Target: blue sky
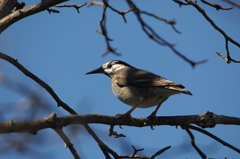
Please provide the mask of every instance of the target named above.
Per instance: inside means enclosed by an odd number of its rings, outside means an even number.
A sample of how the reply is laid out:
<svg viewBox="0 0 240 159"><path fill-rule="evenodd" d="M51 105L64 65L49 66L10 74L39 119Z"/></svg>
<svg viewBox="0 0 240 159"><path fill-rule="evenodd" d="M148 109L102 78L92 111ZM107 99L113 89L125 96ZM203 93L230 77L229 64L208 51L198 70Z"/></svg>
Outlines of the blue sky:
<svg viewBox="0 0 240 159"><path fill-rule="evenodd" d="M240 64L228 64L220 57L215 54L217 50L225 55L225 42L223 37L191 6L184 6L180 8L177 4L171 1L139 1L137 5L144 10L151 12L167 19L176 19L176 28L183 33L178 35L171 27L164 23L147 16L145 18L161 36L170 42L176 44L176 49L194 61L208 59L208 63L197 65L194 69L187 63L173 53L169 48L160 46L149 39L142 31L133 13L126 14L127 23L124 22L121 16L108 10L107 22L109 37L115 40L110 44L123 55L117 56L110 54L102 58L106 45L103 37L94 30L100 30L99 21L102 14L101 6L82 7L79 14L73 9L59 9L61 14L50 14L46 11L26 18L14 24L2 33L0 37L0 51L15 58L30 71L46 82L53 88L60 98L80 114L95 114L114 115L118 113L124 113L131 108L118 100L112 93L109 78L103 75L85 75L85 73L99 67L105 62L116 59L124 61L138 68L148 70L185 86L187 90L191 91L194 96L178 95L170 97L162 106L158 112L158 116L191 115L200 114L207 111L211 111L217 114L230 116L239 117L240 89ZM189 137L183 129L169 126L156 127L154 131L148 128L123 127L124 129L115 128L118 132L126 135L128 137L116 139L108 136L107 125L90 125L107 145L120 154L132 154L132 145L139 149L144 147L144 151L139 153L150 156L160 149L170 145L173 146L160 157L183 158L200 158L191 145ZM29 90L37 90L41 93L43 101L52 104L52 110L38 112L35 117L36 119L45 117L54 111L60 116L69 114L61 108L56 107L56 103L47 92L9 63L0 59L0 70L3 75L15 82L19 82L28 87ZM23 116L29 115L24 112L29 108L25 105L20 103L26 99L26 94L17 93L8 89L4 85L0 85L0 103L1 109L6 111L3 121L16 120ZM41 144L33 143L28 146L33 148L38 145L35 157L51 156L53 158L72 158L69 150L63 147L63 141L51 130L41 130L37 136L31 136L35 138L45 137L46 142ZM204 5L205 11L225 32L235 40L240 42L240 34L239 29L240 23L237 19L240 9L234 9L230 11L219 11ZM206 136L192 130L197 144L209 158L238 158L239 154L225 147ZM105 158L93 139L86 134L79 133L77 138L70 138L82 158ZM214 129L205 129L240 149L239 134L240 128L236 126L217 125ZM137 109L132 113L132 117L147 117L156 107L145 109ZM229 48L233 59L240 60L239 49L230 43ZM127 10L128 6L123 1L111 1L112 6L120 10ZM82 4L86 1L71 1L63 4ZM16 158L14 154L4 154L5 158ZM21 154L18 158L31 158L29 154ZM6 109L5 104L17 102ZM39 1L31 1L26 4L31 5ZM68 132L68 126L63 130ZM222 3L223 6L230 7L226 4Z"/></svg>

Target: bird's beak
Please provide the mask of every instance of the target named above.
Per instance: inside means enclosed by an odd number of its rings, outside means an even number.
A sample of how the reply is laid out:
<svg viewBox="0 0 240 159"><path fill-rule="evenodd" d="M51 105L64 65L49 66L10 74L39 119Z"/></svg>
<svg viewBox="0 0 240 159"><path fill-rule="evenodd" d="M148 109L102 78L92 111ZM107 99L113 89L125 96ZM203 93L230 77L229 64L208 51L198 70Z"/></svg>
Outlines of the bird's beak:
<svg viewBox="0 0 240 159"><path fill-rule="evenodd" d="M103 71L102 67L99 68L94 70L87 73L86 74L86 75L90 74L103 73L105 72Z"/></svg>

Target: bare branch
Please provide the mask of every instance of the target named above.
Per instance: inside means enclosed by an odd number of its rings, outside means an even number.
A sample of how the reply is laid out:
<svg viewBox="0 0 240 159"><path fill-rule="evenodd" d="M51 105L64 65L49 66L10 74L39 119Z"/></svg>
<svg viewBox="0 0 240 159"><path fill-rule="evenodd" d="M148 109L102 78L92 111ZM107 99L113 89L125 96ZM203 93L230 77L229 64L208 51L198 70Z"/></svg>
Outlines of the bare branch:
<svg viewBox="0 0 240 159"><path fill-rule="evenodd" d="M135 155L134 159L152 159L150 157L139 155ZM120 155L119 154L120 158L127 159L127 158L132 159L132 155Z"/></svg>
<svg viewBox="0 0 240 159"><path fill-rule="evenodd" d="M231 5L235 7L240 8L240 4L238 4L230 0L221 0L223 1L230 4Z"/></svg>
<svg viewBox="0 0 240 159"><path fill-rule="evenodd" d="M87 130L89 134L93 137L98 144L99 148L100 147L107 159L111 159L111 158L108 153L112 154L113 155L115 159L120 159L119 155L114 151L111 149L101 141L91 128L87 125L89 124L84 124L85 129Z"/></svg>
<svg viewBox="0 0 240 159"><path fill-rule="evenodd" d="M195 142L195 138L191 131L187 128L186 129L183 125L182 128L186 130L186 131L189 135L191 140L191 143L194 148L202 158L202 159L206 159L207 157L197 146Z"/></svg>
<svg viewBox="0 0 240 159"><path fill-rule="evenodd" d="M134 149L133 155L132 153L131 159L135 158L135 154L136 155L138 151L143 151L145 149L136 149L132 144L132 148Z"/></svg>
<svg viewBox="0 0 240 159"><path fill-rule="evenodd" d="M143 14L146 14L147 15L155 18L166 23L167 24L171 25L174 30L175 31L180 34L181 32L176 29L175 27L176 21L172 20L168 20L160 17L154 14L144 11L139 11Z"/></svg>
<svg viewBox="0 0 240 159"><path fill-rule="evenodd" d="M171 148L171 146L168 146L164 148L155 153L151 158L152 159L153 159L167 150Z"/></svg>
<svg viewBox="0 0 240 159"><path fill-rule="evenodd" d="M102 18L100 22L101 32L105 39L107 46L106 52L101 55L104 56L108 54L108 53L112 53L116 55L121 55L121 54L116 52L116 49L112 48L110 44L110 40L111 41L113 40L109 38L107 33L106 22L106 10L107 8L104 4L103 9ZM99 30L98 32L100 33ZM106 0L102 0L104 1Z"/></svg>
<svg viewBox="0 0 240 159"><path fill-rule="evenodd" d="M49 8L46 10L50 13L48 14L55 13L60 13L60 11L53 9Z"/></svg>
<svg viewBox="0 0 240 159"><path fill-rule="evenodd" d="M71 4L73 5L55 5L55 7L61 7L59 8L66 7L73 7L78 11L76 12L80 13L79 9L87 4L88 3L85 3L81 5Z"/></svg>
<svg viewBox="0 0 240 159"><path fill-rule="evenodd" d="M35 75L29 71L22 65L19 63L17 59L13 59L13 58L5 54L0 52L0 58L6 61L7 61L16 67L23 73L27 76L32 79L36 82L41 86L46 89L47 92L53 97L56 102L57 102L58 106L60 106L70 113L71 114L77 114L72 108L62 101L50 86Z"/></svg>
<svg viewBox="0 0 240 159"><path fill-rule="evenodd" d="M198 131L212 138L218 142L222 144L227 147L228 147L233 150L239 153L240 153L240 149L237 148L224 141L216 136L212 134L207 131L192 125L188 125L187 127L194 130Z"/></svg>
<svg viewBox="0 0 240 159"><path fill-rule="evenodd" d="M170 43L159 35L160 34L157 34L155 30L145 22L141 16L141 10L131 1L133 0L126 0L130 8L134 8L134 10L133 10L142 28L142 29L149 38L154 41L160 45L166 46L168 47L177 55L190 64L191 64L192 67L194 67L198 64L201 64L207 62L207 60L203 60L201 61L195 62L189 59L177 50L174 45Z"/></svg>
<svg viewBox="0 0 240 159"><path fill-rule="evenodd" d="M225 39L225 48L226 46L227 57L223 57L225 56L223 55L219 52L216 52L219 56L223 58L228 64L232 62L239 63L240 63L240 61L237 61L231 58L229 49L228 45L228 41L229 40Z"/></svg>
<svg viewBox="0 0 240 159"><path fill-rule="evenodd" d="M203 3L215 8L217 10L230 10L234 8L232 7L228 8L224 8L218 4L213 4L208 2L204 0L201 0Z"/></svg>
<svg viewBox="0 0 240 159"><path fill-rule="evenodd" d="M180 5L178 6L181 7L183 5L190 5L190 4L182 2L183 1L177 0L172 0L176 3Z"/></svg>
<svg viewBox="0 0 240 159"><path fill-rule="evenodd" d="M62 128L56 128L54 129L56 133L60 136L65 143L66 145L69 149L73 155L74 157L74 159L80 159L80 158L72 143L71 143L69 139L63 131Z"/></svg>
<svg viewBox="0 0 240 159"><path fill-rule="evenodd" d="M228 41L229 41L235 45L239 47L240 47L240 43L237 42L227 35L222 29L217 26L214 22L206 13L197 3L190 0L184 0L190 4L200 12L204 17L215 29L216 30L220 32L224 37L226 42L226 47L228 59L231 59L231 61L236 61L232 59L228 57L230 57L230 54L228 48ZM229 61L228 62L229 64Z"/></svg>
<svg viewBox="0 0 240 159"><path fill-rule="evenodd" d="M45 10L51 7L52 6L56 5L63 2L68 1L66 0L52 0L50 1L43 1L37 4L21 9L18 10L8 15L1 19L0 20L0 33L1 33L11 25L16 22L26 17L37 13Z"/></svg>
<svg viewBox="0 0 240 159"><path fill-rule="evenodd" d="M75 115L71 115L59 117L54 116L55 113L45 118L28 122L19 122L11 121L5 122L0 124L0 134L7 133L15 132L26 133L36 134L40 130L48 128L55 128L56 126L61 127L77 124L83 125L87 123L90 124L99 124L99 123L107 125L117 125L128 126L130 125L136 127L148 127L152 125L164 125L177 126L193 124L197 125L201 127L206 128L206 127L211 128L218 124L229 125L240 125L240 118L220 115L215 114L210 112L206 112L198 115L178 116L165 116L157 117L155 121L147 118L132 118L131 122L128 118L121 117L123 118L118 118L114 116L110 116L94 114Z"/></svg>
<svg viewBox="0 0 240 159"><path fill-rule="evenodd" d="M228 64L229 62L229 61L225 56L224 58L224 54L223 56L220 52L216 52L216 54L223 58Z"/></svg>
<svg viewBox="0 0 240 159"><path fill-rule="evenodd" d="M10 14L15 7L18 2L16 1L18 0L1 0L0 3L0 14L1 12L0 16L0 20L1 19L6 16Z"/></svg>
<svg viewBox="0 0 240 159"><path fill-rule="evenodd" d="M92 0L90 0L90 2L88 6L89 7L93 5L95 5L104 6L103 2L99 2Z"/></svg>
<svg viewBox="0 0 240 159"><path fill-rule="evenodd" d="M117 118L114 116L109 116L93 114L77 115L73 115L58 117L56 117L56 113L53 113L49 116L42 119L32 121L28 122L21 122L11 121L0 123L0 134L11 133L25 133L36 134L40 130L48 128L64 127L65 126L79 124L83 125L95 140L105 155L105 157L109 153L115 157L115 158L119 158L119 155L102 142L87 124L94 123L99 123L109 125L124 125L129 126L129 125L137 127L148 127L152 125L157 125L184 126L190 129L196 130L214 139L224 145L234 150L235 151L240 153L240 149L237 148L224 141L203 129L197 127L189 124L195 124L204 127L212 127L217 124L232 125L240 125L240 118L224 116L222 115L218 115L208 112L202 114L189 116L177 116L161 117L157 117L155 121L147 118L134 118L130 121L125 118Z"/></svg>
<svg viewBox="0 0 240 159"><path fill-rule="evenodd" d="M116 9L110 5L109 4L106 0L103 0L104 6L107 7L108 7L115 12L121 15L122 15L123 18L125 23L127 23L127 21L125 17L125 14L128 13L134 9L135 8L131 8L128 10L124 11L120 11Z"/></svg>
<svg viewBox="0 0 240 159"><path fill-rule="evenodd" d="M111 125L109 129L108 127L109 132L109 136L114 136L114 138L125 137L127 137L121 133L119 135L116 131L112 130L114 129L114 125Z"/></svg>

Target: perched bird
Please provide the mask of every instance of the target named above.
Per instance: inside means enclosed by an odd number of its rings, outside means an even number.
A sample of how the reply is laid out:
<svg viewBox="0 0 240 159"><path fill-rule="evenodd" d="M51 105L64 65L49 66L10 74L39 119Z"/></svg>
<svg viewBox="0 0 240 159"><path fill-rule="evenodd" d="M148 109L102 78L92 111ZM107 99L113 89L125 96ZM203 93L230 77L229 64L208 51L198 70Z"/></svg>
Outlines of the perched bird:
<svg viewBox="0 0 240 159"><path fill-rule="evenodd" d="M85 74L90 74L101 73L106 75L111 78L111 84L114 95L125 104L132 106L132 108L124 114L117 114L117 116L130 117L132 112L135 108L146 108L151 107L157 105L157 107L152 113L149 117L155 118L156 114L162 103L168 99L172 95L181 93L189 95L193 95L187 90L185 90L183 85L168 80L151 72L139 69L136 68L122 61L114 60L115 61L110 61L104 64L99 68L95 70L91 71Z"/></svg>

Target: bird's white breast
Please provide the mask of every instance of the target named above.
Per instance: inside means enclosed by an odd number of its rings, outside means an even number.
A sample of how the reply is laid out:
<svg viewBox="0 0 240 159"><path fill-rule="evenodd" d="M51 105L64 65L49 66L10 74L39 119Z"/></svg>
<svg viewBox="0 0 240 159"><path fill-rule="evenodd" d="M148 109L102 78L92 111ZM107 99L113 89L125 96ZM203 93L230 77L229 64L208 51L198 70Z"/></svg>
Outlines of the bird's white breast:
<svg viewBox="0 0 240 159"><path fill-rule="evenodd" d="M120 87L114 82L112 82L112 89L115 96L121 101L126 104L131 106L135 106L143 100L145 100L137 107L142 108L146 108L158 105L158 104L164 100L165 100L166 97L161 95L157 93L147 93L149 92L153 92L151 91L146 90L146 88L139 88L132 86L128 86Z"/></svg>

